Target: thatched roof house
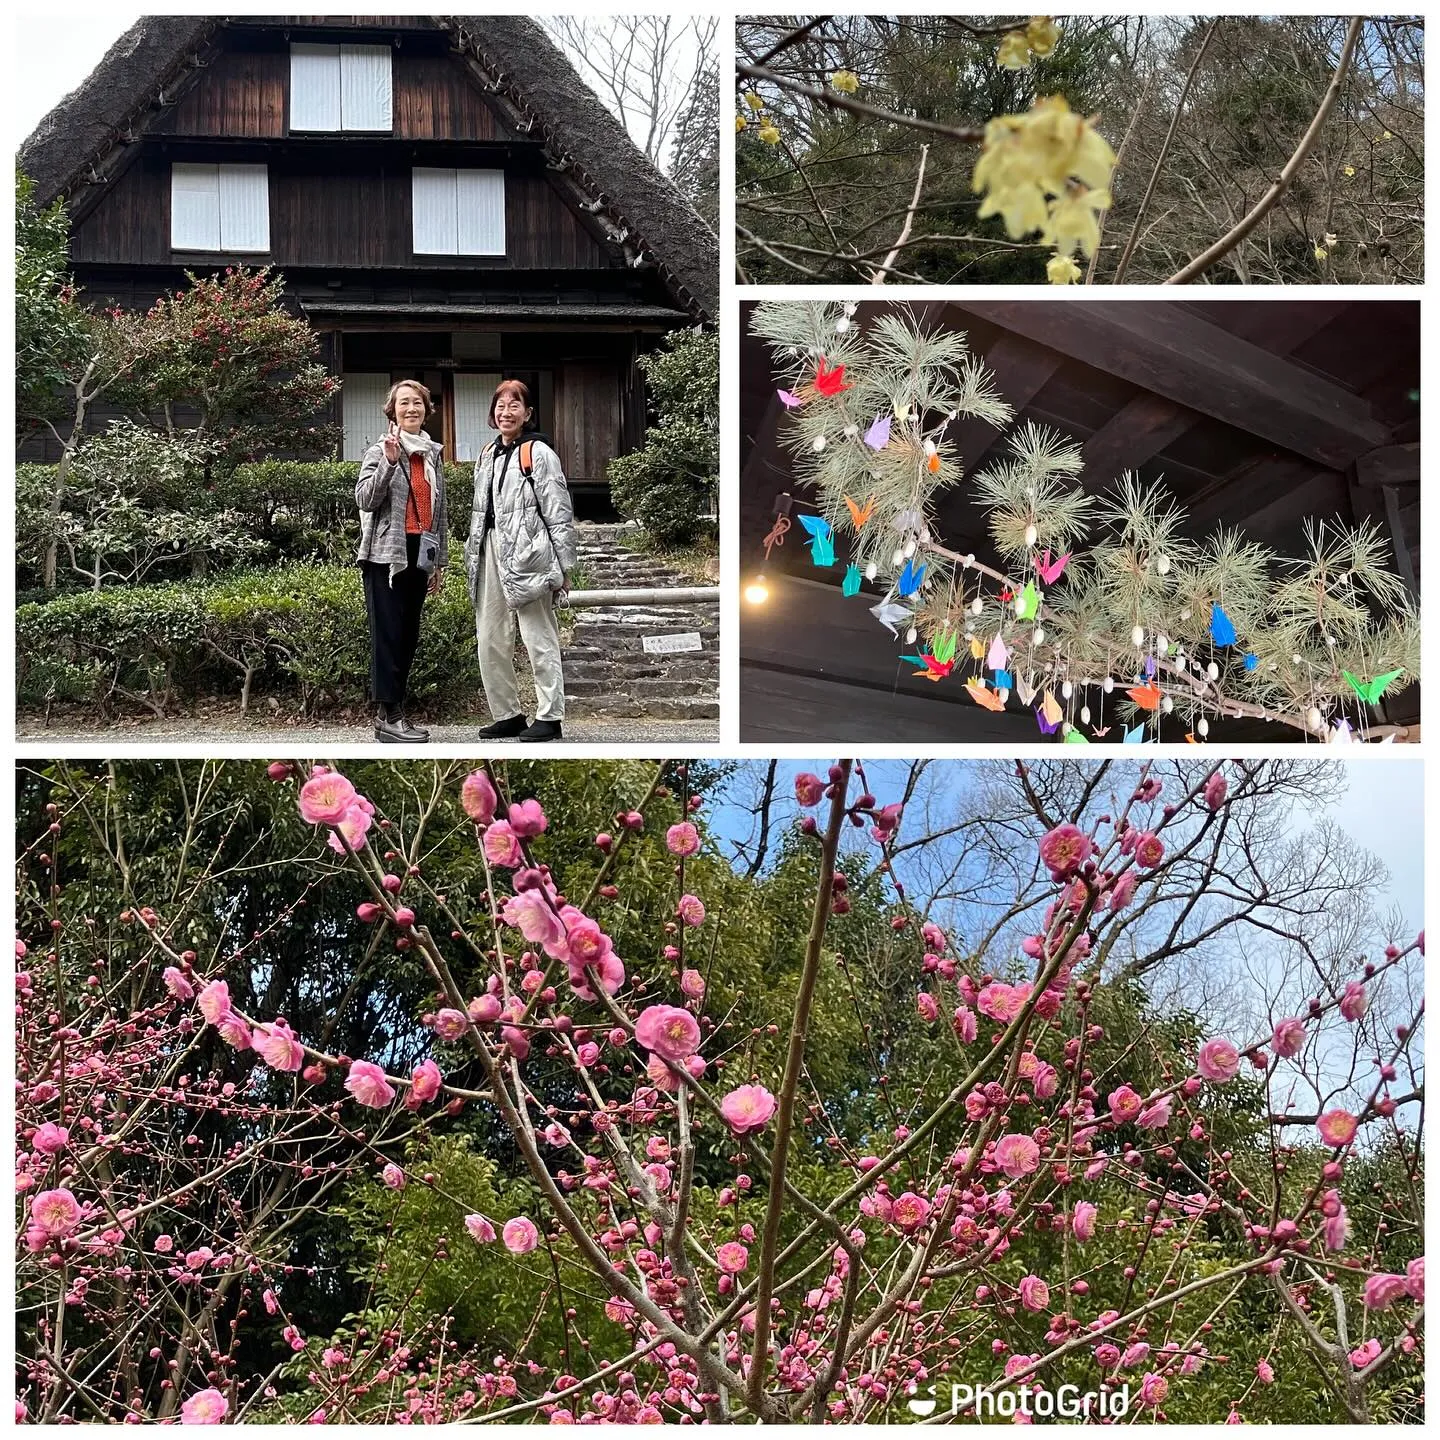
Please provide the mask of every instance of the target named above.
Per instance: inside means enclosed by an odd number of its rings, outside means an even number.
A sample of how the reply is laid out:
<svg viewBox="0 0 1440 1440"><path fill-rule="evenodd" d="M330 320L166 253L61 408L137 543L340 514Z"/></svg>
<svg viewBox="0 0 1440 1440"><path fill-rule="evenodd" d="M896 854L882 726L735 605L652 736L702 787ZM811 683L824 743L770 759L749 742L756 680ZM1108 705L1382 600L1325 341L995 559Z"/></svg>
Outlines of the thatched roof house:
<svg viewBox="0 0 1440 1440"><path fill-rule="evenodd" d="M329 338L331 367L345 376L347 451L363 441L360 413L392 374L424 372L441 394L446 450L463 460L483 438L474 412L483 391L503 372L532 380L546 425L570 448L578 480L600 481L606 459L636 443L645 418L635 356L669 328L714 323L718 309L717 239L677 189L647 160L535 21L520 17L164 17L140 19L23 143L18 158L43 204L64 197L72 219L72 262L89 296L136 306L183 282L183 272L237 263L276 265L296 303Z"/></svg>

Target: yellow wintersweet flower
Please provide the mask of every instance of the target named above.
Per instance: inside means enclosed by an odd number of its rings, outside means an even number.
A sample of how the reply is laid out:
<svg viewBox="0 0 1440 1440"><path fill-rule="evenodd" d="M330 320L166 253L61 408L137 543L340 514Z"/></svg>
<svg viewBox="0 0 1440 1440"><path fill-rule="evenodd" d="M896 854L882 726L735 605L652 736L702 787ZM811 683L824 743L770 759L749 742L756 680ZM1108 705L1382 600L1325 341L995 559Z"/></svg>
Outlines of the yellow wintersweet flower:
<svg viewBox="0 0 1440 1440"><path fill-rule="evenodd" d="M1393 139L1392 131L1384 130L1382 134L1383 139L1388 140Z"/></svg>
<svg viewBox="0 0 1440 1440"><path fill-rule="evenodd" d="M767 120L757 133L759 139L766 144L773 146L780 142L781 134L778 128L771 122Z"/></svg>
<svg viewBox="0 0 1440 1440"><path fill-rule="evenodd" d="M1324 247L1317 245L1314 249L1314 256L1316 261L1323 264L1328 259L1328 252Z"/></svg>
<svg viewBox="0 0 1440 1440"><path fill-rule="evenodd" d="M1060 30L1049 16L1037 16L1030 19L1025 32L1025 36L1030 48L1037 56L1044 58L1052 52L1060 37Z"/></svg>
<svg viewBox="0 0 1440 1440"><path fill-rule="evenodd" d="M852 95L858 91L859 85L859 78L852 70L842 69L833 73L830 78L831 84L838 91Z"/></svg>
<svg viewBox="0 0 1440 1440"><path fill-rule="evenodd" d="M1042 237L1054 245L1061 255L1068 257L1077 246L1088 257L1093 254L1100 239L1097 212L1110 208L1111 198L1108 190L1091 189L1073 183L1051 204Z"/></svg>
<svg viewBox="0 0 1440 1440"><path fill-rule="evenodd" d="M747 122L745 117L738 113L735 117L735 126L737 134L743 131L747 128Z"/></svg>
<svg viewBox="0 0 1440 1440"><path fill-rule="evenodd" d="M1047 275L1049 283L1057 285L1067 285L1077 282L1081 277L1082 271L1069 256L1056 253L1047 263Z"/></svg>
<svg viewBox="0 0 1440 1440"><path fill-rule="evenodd" d="M1352 177L1356 174L1356 170L1354 166L1348 165L1344 167L1343 173L1348 177Z"/></svg>
<svg viewBox="0 0 1440 1440"><path fill-rule="evenodd" d="M757 112L763 109L765 103L762 97L758 93L752 92L745 92L742 97L751 110Z"/></svg>
<svg viewBox="0 0 1440 1440"><path fill-rule="evenodd" d="M1004 36L997 51L996 61L1000 67L1018 70L1026 68L1030 61L1030 47L1025 33L1020 31L1011 31Z"/></svg>
<svg viewBox="0 0 1440 1440"><path fill-rule="evenodd" d="M1109 205L1108 186L1115 162L1115 153L1084 117L1073 114L1062 97L1042 98L1025 114L1000 116L987 123L981 154L972 175L972 189L986 195L978 216L1001 215L1012 240L1045 227L1048 213L1046 195L1064 196L1072 178L1082 183L1081 196L1088 190L1104 196L1103 201L1089 201L1091 208L1105 208ZM1062 229L1075 231L1075 216L1062 214ZM1092 214L1089 226L1079 227L1084 235L1094 223Z"/></svg>

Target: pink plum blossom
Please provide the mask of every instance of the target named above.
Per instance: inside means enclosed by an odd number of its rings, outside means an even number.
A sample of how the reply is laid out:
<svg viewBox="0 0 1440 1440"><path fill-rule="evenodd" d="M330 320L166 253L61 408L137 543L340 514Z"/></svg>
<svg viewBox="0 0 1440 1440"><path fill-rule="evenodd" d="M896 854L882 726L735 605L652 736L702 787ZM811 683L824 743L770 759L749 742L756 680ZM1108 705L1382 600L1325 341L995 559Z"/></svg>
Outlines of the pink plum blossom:
<svg viewBox="0 0 1440 1440"><path fill-rule="evenodd" d="M738 1087L721 1100L721 1112L734 1134L741 1135L764 1129L774 1114L776 1106L775 1097L764 1086L753 1084Z"/></svg>
<svg viewBox="0 0 1440 1440"><path fill-rule="evenodd" d="M40 1228L46 1237L57 1238L66 1236L78 1227L82 1218L82 1209L72 1191L64 1187L38 1192L31 1203L31 1222Z"/></svg>
<svg viewBox="0 0 1440 1440"><path fill-rule="evenodd" d="M33 1148L41 1154L52 1155L60 1153L68 1145L70 1133L68 1127L51 1122L44 1122L36 1131L32 1139Z"/></svg>
<svg viewBox="0 0 1440 1440"><path fill-rule="evenodd" d="M438 1038L450 1043L460 1040L469 1029L469 1019L465 1013L451 1007L442 1007L435 1015L433 1026Z"/></svg>
<svg viewBox="0 0 1440 1440"><path fill-rule="evenodd" d="M1143 1377L1139 1390L1139 1398L1141 1404L1151 1408L1158 1408L1164 1401L1168 1393L1169 1383L1163 1374L1151 1371Z"/></svg>
<svg viewBox="0 0 1440 1440"><path fill-rule="evenodd" d="M1166 847L1160 837L1153 832L1145 831L1139 833L1135 840L1134 855L1137 865L1144 869L1154 869L1163 861Z"/></svg>
<svg viewBox="0 0 1440 1440"><path fill-rule="evenodd" d="M252 1042L255 1050L269 1067L278 1071L294 1073L300 1070L304 1062L304 1050L283 1018L271 1023L258 1025L254 1028Z"/></svg>
<svg viewBox="0 0 1440 1440"><path fill-rule="evenodd" d="M693 928L697 928L705 923L706 911L701 900L692 894L687 894L682 896L677 905L677 915L687 925Z"/></svg>
<svg viewBox="0 0 1440 1440"><path fill-rule="evenodd" d="M1076 1203L1072 1217L1072 1230L1077 1240L1085 1243L1094 1237L1098 1208L1094 1203L1082 1200Z"/></svg>
<svg viewBox="0 0 1440 1440"><path fill-rule="evenodd" d="M700 839L696 827L687 820L668 827L666 834L666 847L674 854L683 858L697 853L700 848Z"/></svg>
<svg viewBox="0 0 1440 1440"><path fill-rule="evenodd" d="M921 1228L928 1218L931 1210L930 1201L923 1196L907 1190L893 1200L890 1219L902 1232L909 1234Z"/></svg>
<svg viewBox="0 0 1440 1440"><path fill-rule="evenodd" d="M692 1000L703 1000L706 992L706 982L700 972L692 968L687 968L682 973L680 984L682 993Z"/></svg>
<svg viewBox="0 0 1440 1440"><path fill-rule="evenodd" d="M301 788L298 795L298 805L302 818L312 824L339 825L357 798L353 784L337 771L327 771L309 779Z"/></svg>
<svg viewBox="0 0 1440 1440"><path fill-rule="evenodd" d="M464 1220L465 1227L477 1243L492 1243L496 1238L496 1232L492 1223L483 1215L477 1213L467 1214Z"/></svg>
<svg viewBox="0 0 1440 1440"><path fill-rule="evenodd" d="M1297 1017L1289 1017L1276 1023L1272 1032L1271 1047L1275 1054L1283 1058L1292 1058L1302 1050L1305 1042L1305 1023Z"/></svg>
<svg viewBox="0 0 1440 1440"><path fill-rule="evenodd" d="M1033 1312L1039 1312L1047 1309L1050 1302L1050 1293L1048 1284L1041 1278L1032 1274L1024 1277L1019 1283L1019 1297L1024 1308Z"/></svg>
<svg viewBox="0 0 1440 1440"><path fill-rule="evenodd" d="M1354 1139L1358 1126L1358 1118L1342 1108L1336 1108L1322 1114L1316 1122L1316 1128L1327 1145L1333 1148L1341 1148L1347 1145Z"/></svg>
<svg viewBox="0 0 1440 1440"><path fill-rule="evenodd" d="M1136 1118L1137 1127L1144 1129L1162 1129L1169 1124L1171 1117L1172 1098L1168 1095L1152 1097Z"/></svg>
<svg viewBox="0 0 1440 1440"><path fill-rule="evenodd" d="M1368 998L1364 985L1358 981L1351 981L1346 986L1339 1003L1340 1014L1348 1021L1354 1022L1363 1017L1368 1007Z"/></svg>
<svg viewBox="0 0 1440 1440"><path fill-rule="evenodd" d="M395 1093L381 1067L371 1061L359 1060L352 1064L345 1082L345 1088L358 1103L369 1108L383 1108L394 1101Z"/></svg>
<svg viewBox="0 0 1440 1440"><path fill-rule="evenodd" d="M1019 1133L1003 1135L996 1143L994 1153L995 1162L1008 1178L1017 1179L1034 1172L1038 1168L1040 1153L1039 1146L1031 1136Z"/></svg>
<svg viewBox="0 0 1440 1440"><path fill-rule="evenodd" d="M1207 807L1213 812L1218 810L1225 803L1228 787L1227 782L1223 774L1218 770L1207 779L1202 793L1202 797Z"/></svg>
<svg viewBox="0 0 1440 1440"><path fill-rule="evenodd" d="M1113 913L1117 913L1130 904L1138 882L1138 872L1133 869L1127 869L1119 877L1111 888L1108 899L1108 908Z"/></svg>
<svg viewBox="0 0 1440 1440"><path fill-rule="evenodd" d="M1041 840L1039 850L1041 862L1047 866L1053 880L1058 882L1069 879L1079 871L1092 854L1093 846L1089 837L1074 824L1066 823L1052 829Z"/></svg>
<svg viewBox="0 0 1440 1440"><path fill-rule="evenodd" d="M542 808L537 800L531 798L510 805L508 811L509 824L516 836L523 838L532 838L544 832L548 825L548 820Z"/></svg>
<svg viewBox="0 0 1440 1440"><path fill-rule="evenodd" d="M461 786L461 804L466 815L478 825L488 825L493 819L497 802L496 791L487 773L482 769L477 769L468 776Z"/></svg>
<svg viewBox="0 0 1440 1440"><path fill-rule="evenodd" d="M527 942L538 945L557 958L561 958L566 936L565 922L551 903L538 891L530 890L507 898L502 908L502 918L506 924L518 929Z"/></svg>
<svg viewBox="0 0 1440 1440"><path fill-rule="evenodd" d="M520 867L524 862L524 856L517 835L508 821L501 820L490 824L484 832L482 844L485 857L491 865L513 869Z"/></svg>
<svg viewBox="0 0 1440 1440"><path fill-rule="evenodd" d="M194 987L184 974L177 967L169 966L162 971L162 980L169 994L177 1000L187 1001L195 996Z"/></svg>
<svg viewBox="0 0 1440 1440"><path fill-rule="evenodd" d="M527 1253L535 1249L539 1239L537 1227L528 1217L518 1216L505 1222L502 1232L503 1242L508 1250L517 1255Z"/></svg>
<svg viewBox="0 0 1440 1440"><path fill-rule="evenodd" d="M1354 1369L1361 1370L1378 1359L1382 1351L1382 1346L1377 1339L1372 1338L1364 1342L1349 1353L1349 1359Z"/></svg>
<svg viewBox="0 0 1440 1440"><path fill-rule="evenodd" d="M232 1048L238 1051L242 1051L252 1048L253 1037L249 1026L240 1015L232 1010L222 1016L216 1027L223 1041Z"/></svg>
<svg viewBox="0 0 1440 1440"><path fill-rule="evenodd" d="M1122 1085L1108 1095L1108 1104L1112 1120L1118 1124L1126 1123L1136 1119L1144 1107L1144 1102L1137 1092L1127 1085Z"/></svg>
<svg viewBox="0 0 1440 1440"><path fill-rule="evenodd" d="M355 802L344 814L328 838L328 846L338 854L345 855L347 844L351 851L358 852L367 845L366 837L372 823L373 804L363 797L357 797Z"/></svg>
<svg viewBox="0 0 1440 1440"><path fill-rule="evenodd" d="M720 1270L727 1274L740 1274L748 1268L749 1252L745 1245L734 1241L721 1244L716 1251L716 1257Z"/></svg>
<svg viewBox="0 0 1440 1440"><path fill-rule="evenodd" d="M1196 1068L1201 1076L1208 1081L1219 1083L1227 1082L1235 1076L1239 1068L1239 1054L1234 1044L1227 1039L1217 1037L1206 1041L1199 1051Z"/></svg>
<svg viewBox="0 0 1440 1440"><path fill-rule="evenodd" d="M695 1018L688 1010L668 1005L651 1005L639 1014L635 1027L635 1035L641 1046L668 1061L680 1062L700 1049L701 1037L699 1026Z"/></svg>
<svg viewBox="0 0 1440 1440"><path fill-rule="evenodd" d="M427 1102L434 1099L440 1092L443 1081L442 1073L434 1060L428 1058L412 1071L411 1094L420 1102Z"/></svg>
<svg viewBox="0 0 1440 1440"><path fill-rule="evenodd" d="M803 772L795 776L794 785L796 800L801 807L810 808L818 804L823 797L826 783L819 777L809 772Z"/></svg>
<svg viewBox="0 0 1440 1440"><path fill-rule="evenodd" d="M181 1405L181 1423L185 1425L219 1425L229 1410L229 1402L218 1389L212 1387L200 1391L187 1398Z"/></svg>
<svg viewBox="0 0 1440 1440"><path fill-rule="evenodd" d="M216 980L207 984L199 993L197 1004L202 1015L211 1025L218 1025L221 1019L231 1011L231 1005L228 984L225 980Z"/></svg>
<svg viewBox="0 0 1440 1440"><path fill-rule="evenodd" d="M1372 1310L1386 1309L1396 1301L1408 1294L1408 1282L1406 1276L1395 1274L1376 1274L1368 1277L1363 1287L1362 1300L1365 1307Z"/></svg>
<svg viewBox="0 0 1440 1440"><path fill-rule="evenodd" d="M981 1013L994 1020L1008 1024L1019 1015L1030 998L1032 987L1028 982L1011 985L996 981L989 984L980 990L976 1004Z"/></svg>
<svg viewBox="0 0 1440 1440"><path fill-rule="evenodd" d="M1411 1298L1418 1302L1422 1302L1424 1298L1424 1284L1425 1262L1424 1255L1410 1261L1407 1266L1407 1292Z"/></svg>

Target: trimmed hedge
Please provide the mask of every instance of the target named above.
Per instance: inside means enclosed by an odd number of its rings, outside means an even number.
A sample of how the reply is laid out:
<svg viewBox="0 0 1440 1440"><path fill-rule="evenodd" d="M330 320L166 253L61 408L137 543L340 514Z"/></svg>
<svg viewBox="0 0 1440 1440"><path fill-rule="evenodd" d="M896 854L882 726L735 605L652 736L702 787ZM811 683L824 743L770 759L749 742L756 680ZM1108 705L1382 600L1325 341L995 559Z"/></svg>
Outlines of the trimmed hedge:
<svg viewBox="0 0 1440 1440"><path fill-rule="evenodd" d="M261 693L289 696L306 716L364 703L368 687L369 645L363 590L355 565L293 564L234 572L200 584L180 583L68 594L16 608L18 700L23 707L68 702L86 704L105 720L134 705L162 715L204 696L235 695L247 706ZM475 714L480 704L472 609L459 545L452 545L451 572L443 595L427 599L410 694L432 715L448 710Z"/></svg>

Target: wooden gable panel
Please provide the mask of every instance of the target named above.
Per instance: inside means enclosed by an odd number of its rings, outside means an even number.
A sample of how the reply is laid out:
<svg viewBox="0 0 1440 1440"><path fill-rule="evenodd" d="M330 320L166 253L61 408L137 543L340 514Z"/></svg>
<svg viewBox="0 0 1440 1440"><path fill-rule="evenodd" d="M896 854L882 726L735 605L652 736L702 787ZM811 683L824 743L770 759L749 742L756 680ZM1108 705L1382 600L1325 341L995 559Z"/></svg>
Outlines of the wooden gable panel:
<svg viewBox="0 0 1440 1440"><path fill-rule="evenodd" d="M397 54L393 67L395 136L406 139L485 141L509 138L477 87L460 65L448 56Z"/></svg>
<svg viewBox="0 0 1440 1440"><path fill-rule="evenodd" d="M604 268L609 262L601 245L581 223L573 211L544 175L507 175L506 218L508 258L516 266L539 268Z"/></svg>
<svg viewBox="0 0 1440 1440"><path fill-rule="evenodd" d="M276 50L224 50L155 130L178 135L241 138L283 138L286 133L286 103L289 63L288 52Z"/></svg>

